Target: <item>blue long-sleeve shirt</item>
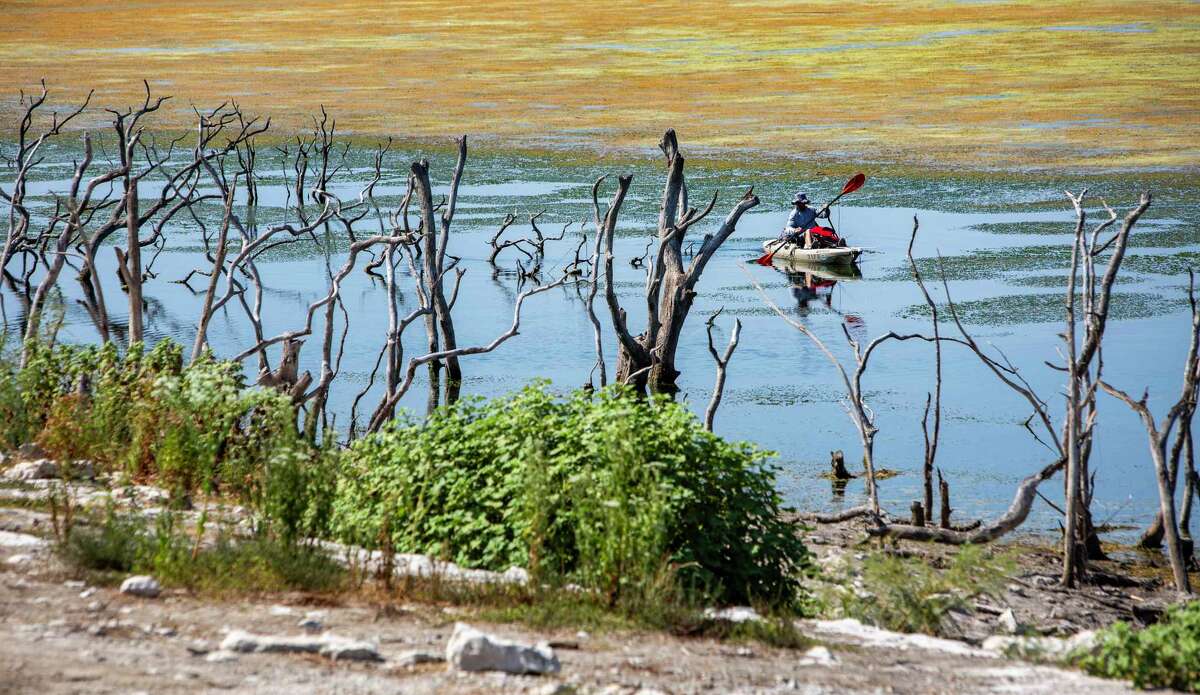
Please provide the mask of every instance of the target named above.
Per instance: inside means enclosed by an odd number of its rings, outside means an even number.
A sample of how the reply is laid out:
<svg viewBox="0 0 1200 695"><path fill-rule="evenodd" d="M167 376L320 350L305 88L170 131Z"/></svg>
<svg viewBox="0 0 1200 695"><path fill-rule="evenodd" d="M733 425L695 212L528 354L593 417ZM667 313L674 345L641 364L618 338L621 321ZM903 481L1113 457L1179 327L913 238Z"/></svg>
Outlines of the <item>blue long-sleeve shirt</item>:
<svg viewBox="0 0 1200 695"><path fill-rule="evenodd" d="M789 217L787 227L804 230L814 227L815 223L818 218L818 213L812 207L806 207L802 209L795 208ZM830 213L826 209L819 217L827 219Z"/></svg>

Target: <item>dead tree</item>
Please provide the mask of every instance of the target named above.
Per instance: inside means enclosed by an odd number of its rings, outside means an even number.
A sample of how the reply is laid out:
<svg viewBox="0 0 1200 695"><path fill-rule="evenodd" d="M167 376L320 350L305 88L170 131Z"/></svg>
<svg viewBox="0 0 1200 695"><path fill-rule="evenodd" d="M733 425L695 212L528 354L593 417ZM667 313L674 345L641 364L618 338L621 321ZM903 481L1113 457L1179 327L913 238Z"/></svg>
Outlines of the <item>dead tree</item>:
<svg viewBox="0 0 1200 695"><path fill-rule="evenodd" d="M874 423L874 414L866 402L863 392L862 381L874 351L888 340L904 341L917 340L932 342L933 338L918 334L900 334L889 332L872 340L864 347L852 337L846 326L842 325L843 333L855 356L855 369L852 376L818 336L806 326L786 314L766 293L745 268L741 268L761 295L766 304L790 325L811 340L831 363L841 377L847 395L846 409L859 434L863 450L863 459L868 499L868 505L856 509L857 515L864 515L878 519L881 515L878 497L873 448L874 438L878 431Z"/></svg>
<svg viewBox="0 0 1200 695"><path fill-rule="evenodd" d="M414 189L421 215L425 291L433 311L425 318L431 353L445 353L433 364L445 364L448 384L447 403L456 400L462 377L454 328L442 281L444 273L447 243L456 206L458 191L467 157L467 136L458 138L458 158L451 181L449 194L440 218L440 228L435 225L434 210L428 160L413 162L411 167L414 183ZM438 378L435 367L431 372L431 380Z"/></svg>
<svg viewBox="0 0 1200 695"><path fill-rule="evenodd" d="M1194 275L1189 271L1190 280L1188 294L1191 311L1191 330L1189 346L1185 362L1182 394L1158 424L1147 406L1148 390L1136 401L1127 393L1102 380L1098 380L1100 387L1129 406L1141 419L1147 431L1150 453L1156 476L1160 500L1159 516L1174 577L1175 589L1185 593L1191 593L1187 559L1184 553L1177 519L1175 503L1175 481L1171 473L1167 447L1174 427L1182 424L1183 417L1188 410L1200 376L1198 354L1200 346L1200 312L1194 292Z"/></svg>
<svg viewBox="0 0 1200 695"><path fill-rule="evenodd" d="M596 356L596 366L599 372L599 378L601 389L607 385L607 376L606 363L603 351L602 328L595 310L595 300L599 286L600 260L601 245L603 238L598 229L595 238L593 252L590 260L591 272L586 303L588 318L593 327L594 345ZM593 199L596 195L596 190L603 179L597 181L593 189ZM597 218L597 229L600 223Z"/></svg>
<svg viewBox="0 0 1200 695"><path fill-rule="evenodd" d="M489 244L492 250L489 257L488 262L495 265L498 257L505 249L514 248L524 254L528 258L532 258L532 255L520 246L528 241L523 238L507 240L500 242L499 240L516 220L516 216L509 212L505 217L495 234L489 239Z"/></svg>
<svg viewBox="0 0 1200 695"><path fill-rule="evenodd" d="M524 301L532 296L563 285L567 282L568 277L562 277L554 282L525 291L518 295L515 303L513 321L510 328L485 345L466 347L457 347L452 350L441 350L414 357L409 360L404 379L393 394L386 396L375 413L367 429L368 432L376 432L388 421L387 413L394 411L395 407L411 386L420 367L433 362L447 359L453 353L453 357L487 353L493 351L505 342L519 333L521 314Z"/></svg>
<svg viewBox="0 0 1200 695"><path fill-rule="evenodd" d="M943 477L940 468L937 472L940 504L939 524L942 529L952 529L951 520L952 509L950 499L949 485Z"/></svg>
<svg viewBox="0 0 1200 695"><path fill-rule="evenodd" d="M1077 223L1067 303L1067 366L1058 368L1068 374L1069 389L1065 422L1061 435L1053 424L1048 405L1003 353L994 357L982 348L964 327L952 299L944 273L942 279L949 312L960 336L940 338L967 348L1003 383L1027 401L1034 412L1024 425L1031 435L1055 454L1055 460L1021 482L1008 511L999 518L972 531L922 528L895 524L878 524L869 533L896 538L957 544L990 542L1018 527L1025 520L1036 497L1038 485L1068 466L1068 461L1074 456L1080 478L1075 487L1078 502L1082 502L1082 468L1090 448L1095 416L1095 394L1101 369L1099 354L1110 305L1112 288L1133 226L1150 203L1149 194L1143 194L1140 205L1128 214L1119 231L1101 244L1098 236L1115 221L1116 215L1109 209L1109 219L1085 234L1080 196L1070 196L1077 209ZM1064 584L1072 585L1081 577L1080 551L1082 539L1068 512L1072 528L1064 543ZM1074 312L1076 300L1075 276L1082 267L1084 280L1084 339L1076 348ZM1103 277L1097 278L1094 259L1110 249L1112 253ZM1033 426L1034 422L1047 436L1039 436Z"/></svg>
<svg viewBox="0 0 1200 695"><path fill-rule="evenodd" d="M116 249L121 273L125 281L129 305L129 332L128 339L131 344L143 341L143 307L141 250L138 184L151 171L134 172L135 151L144 132L140 125L141 118L158 110L169 97L161 96L153 99L147 82L144 103L137 110L131 107L124 112L109 110L115 117L114 127L117 134L117 147L123 171L124 204L127 248L123 253L120 247Z"/></svg>
<svg viewBox="0 0 1200 695"><path fill-rule="evenodd" d="M57 112L52 113L50 126L35 136L35 122L48 97L48 91L43 80L40 94L35 96L22 93L19 102L24 108L17 131L17 148L11 164L15 171L11 193L0 189L0 199L9 205L8 229L3 248L0 252L0 269L5 269L15 253L27 251L38 239L29 237L31 216L24 204L27 184L31 171L44 161L39 152L45 143L63 133L65 127L86 110L95 91L91 91L80 105L60 118Z"/></svg>
<svg viewBox="0 0 1200 695"><path fill-rule="evenodd" d="M1067 280L1066 305L1066 329L1063 337L1066 349L1067 399L1065 421L1062 436L1066 460L1064 540L1062 582L1069 587L1082 580L1086 570L1088 537L1091 525L1085 502L1088 463L1096 414L1095 391L1101 376L1100 351L1108 316L1112 290L1124 256L1130 232L1151 201L1148 193L1142 195L1138 206L1128 214L1119 230L1103 244L1099 244L1099 235L1116 221L1118 215L1105 205L1109 217L1091 230L1090 234L1085 231L1086 215L1083 205L1086 189L1077 196L1067 192L1077 215L1070 272ZM1096 256L1111 248L1111 254L1103 277L1098 280L1095 265ZM1081 341L1077 340L1077 304L1081 298L1084 334ZM1077 299L1077 276L1081 270L1083 275L1083 290Z"/></svg>
<svg viewBox="0 0 1200 695"><path fill-rule="evenodd" d="M209 275L209 282L204 297L191 355L191 361L195 362L200 356L206 342L208 324L211 319L217 288L228 250L228 236L233 210L234 198L237 187L237 177L229 189L224 202L224 210L222 222L218 233L216 250L213 261L213 268Z"/></svg>
<svg viewBox="0 0 1200 695"><path fill-rule="evenodd" d="M916 284L921 291L926 304L930 308L935 356L935 387L932 393L928 394L921 424L924 444L923 475L923 510L922 519L931 519L933 506L933 474L940 435L942 376L942 358L940 333L937 304L930 295L924 283L913 255L913 248L919 227L918 217L913 215L913 230L907 250L907 255ZM932 404L933 416L932 431L928 424Z"/></svg>
<svg viewBox="0 0 1200 695"><path fill-rule="evenodd" d="M696 295L695 287L708 263L716 251L735 230L738 222L745 212L759 204L759 198L748 189L715 232L705 236L700 248L687 268L683 265L681 247L687 231L711 212L717 200L716 194L702 212L688 206L687 188L684 176L684 158L680 152L674 130L667 130L659 146L666 158L667 176L661 202L657 235L658 249L648 273L645 297L648 314L646 331L635 337L627 326L626 313L617 300L613 280L613 240L618 216L632 178L628 176L619 176L617 190L605 214L601 216L598 198L599 180L593 188L593 211L598 234L604 238L606 298L618 341L617 381L632 385L639 393L649 389L656 392L673 393L679 372L675 367L675 358L681 331Z"/></svg>
<svg viewBox="0 0 1200 695"><path fill-rule="evenodd" d="M716 378L710 401L706 409L704 423L707 430L712 432L715 414L721 402L726 378L726 369L734 351L738 345L741 328L740 319L735 319L728 344L723 354L717 352L713 338L713 330L715 320L722 310L718 310L711 315L706 322L708 345L709 351L715 362L717 371Z"/></svg>
<svg viewBox="0 0 1200 695"><path fill-rule="evenodd" d="M121 176L119 170L100 175L89 181L81 197L80 190L82 179L93 161L93 150L90 135L84 134L84 157L76 164L67 199L65 212L60 209L51 219L50 230L61 221L62 229L55 247L53 259L49 262L46 273L32 297L27 315L24 346L22 354L22 365L28 360L30 348L38 338L42 312L49 292L57 283L71 246L96 210L92 204L92 198L97 188Z"/></svg>

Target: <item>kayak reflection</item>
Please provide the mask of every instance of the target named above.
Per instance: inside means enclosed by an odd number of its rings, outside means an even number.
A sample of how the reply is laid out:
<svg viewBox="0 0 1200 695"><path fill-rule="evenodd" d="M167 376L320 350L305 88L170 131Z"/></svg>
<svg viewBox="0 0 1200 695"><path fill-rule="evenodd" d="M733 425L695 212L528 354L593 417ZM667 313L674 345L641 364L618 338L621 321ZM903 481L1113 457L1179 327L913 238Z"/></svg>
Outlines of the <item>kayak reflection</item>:
<svg viewBox="0 0 1200 695"><path fill-rule="evenodd" d="M862 273L855 265L831 266L811 264L800 262L777 259L772 260L772 266L786 275L799 308L803 310L810 308L810 304L815 301L824 304L826 308L834 311L832 304L833 290L839 281L851 281L861 279Z"/></svg>

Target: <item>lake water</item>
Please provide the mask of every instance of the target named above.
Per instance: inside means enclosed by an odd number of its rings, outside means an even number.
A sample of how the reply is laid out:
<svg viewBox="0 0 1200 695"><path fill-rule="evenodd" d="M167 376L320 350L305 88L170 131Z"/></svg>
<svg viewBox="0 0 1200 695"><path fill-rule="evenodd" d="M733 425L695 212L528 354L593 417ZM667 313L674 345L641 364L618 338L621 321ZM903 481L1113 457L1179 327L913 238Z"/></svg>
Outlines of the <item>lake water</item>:
<svg viewBox="0 0 1200 695"><path fill-rule="evenodd" d="M813 174L798 163L725 163L707 170L697 155L688 162L693 203L721 191L714 215L692 231L695 239L714 227L750 183L763 200L709 264L683 335L679 357L681 396L700 414L707 403L715 374L703 332L706 315L719 308L722 345L734 316L745 324L715 426L719 435L752 441L778 452L779 484L789 503L803 510L826 510L862 503L862 486L853 482L840 498L823 477L831 449L843 449L852 463L861 451L856 432L843 407L841 381L815 346L766 307L751 280L852 364L841 326L863 341L888 331L930 331L904 255L915 213L920 219L919 258L943 256L953 295L977 340L1003 350L1055 409L1061 408L1062 377L1042 363L1057 360L1062 299L1073 214L1062 190L1090 185L1123 213L1143 187L1155 191L1156 201L1134 235L1134 248L1118 288L1104 353L1107 379L1133 393L1148 387L1157 414L1177 397L1189 324L1185 304L1186 270L1200 244L1200 186L1156 175L1078 178L869 175L868 184L834 211L833 221L850 243L866 247L859 278L820 277L753 265L763 239L777 235L795 189L820 202L837 193L846 175ZM652 236L663 178L657 160L571 162L567 157L518 156L486 151L471 155L449 246L467 270L454 315L460 345L486 343L509 326L516 292L515 255L510 249L491 267L487 241L508 211L523 219L542 209L541 228L551 236L571 221L566 239L548 244L544 277L549 278L574 255L580 220L590 219L590 185L598 174L635 173L617 238L616 287L634 328L644 325L643 271L631 266ZM937 463L950 483L957 520L995 516L1007 508L1017 481L1046 464L1050 454L1021 428L1029 409L962 348L945 348L942 441ZM463 359L464 395L496 396L543 377L564 391L586 383L595 358L582 289L563 287L528 300L519 335L491 354ZM877 416L876 464L900 473L880 484L881 502L901 515L921 493L921 413L933 380L933 349L925 343L889 343L877 353L864 381L869 403ZM1092 468L1097 474L1095 513L1098 522L1137 525L1147 522L1158 502L1143 426L1125 406L1104 395ZM308 305L327 293L329 271L344 262L346 241L328 234L319 244L307 240L273 251L258 263L266 290L263 314L268 335L299 327ZM344 432L351 401L366 383L385 337L387 311L382 284L362 273L363 259L342 290L350 327L330 406ZM204 259L196 225L181 223L172 230L147 287L147 336L192 343L200 296L175 282ZM210 326L210 340L218 355L232 356L253 341L240 306L232 301ZM256 224L267 226L288 216L278 163L263 155ZM66 300L62 340L91 341L97 338L69 268L60 283ZM407 164L416 152L390 154L375 198L383 209L394 208L403 192ZM57 150L48 178L30 185L31 203L43 213L65 186L70 150ZM111 251L101 252L108 303L118 324L125 319ZM366 155L356 152L354 175L333 192L351 200L369 175ZM1039 500L1026 529L1056 531L1058 514ZM7 286L2 292L9 329L20 326L20 303ZM406 334L406 355L418 354L425 336L419 321ZM404 399L403 406L421 413L427 396L421 382ZM319 371L319 340L309 340L302 367ZM452 162L440 154L434 160L434 183L445 184ZM402 312L415 306L410 278L403 273ZM1062 497L1058 478L1042 488L1051 500ZM370 216L359 225L365 235L379 232L378 221ZM603 335L611 373L615 360L615 340ZM9 189L12 173L0 169L0 186ZM505 238L528 231L519 222Z"/></svg>

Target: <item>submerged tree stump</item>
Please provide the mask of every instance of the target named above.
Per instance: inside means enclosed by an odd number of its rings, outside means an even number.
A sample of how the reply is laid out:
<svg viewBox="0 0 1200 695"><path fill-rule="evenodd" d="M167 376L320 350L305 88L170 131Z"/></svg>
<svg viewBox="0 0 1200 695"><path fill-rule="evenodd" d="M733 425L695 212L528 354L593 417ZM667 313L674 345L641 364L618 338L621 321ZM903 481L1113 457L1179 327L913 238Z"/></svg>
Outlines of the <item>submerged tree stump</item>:
<svg viewBox="0 0 1200 695"><path fill-rule="evenodd" d="M952 511L950 503L949 485L943 477L939 468L938 473L938 482L940 498L940 526L944 529L952 529L950 519Z"/></svg>
<svg viewBox="0 0 1200 695"><path fill-rule="evenodd" d="M925 510L921 502L913 500L911 507L911 522L913 526L920 527L925 526Z"/></svg>
<svg viewBox="0 0 1200 695"><path fill-rule="evenodd" d="M848 471L845 466L844 454L841 450L831 451L831 473L833 480L842 481L853 479L855 476Z"/></svg>

